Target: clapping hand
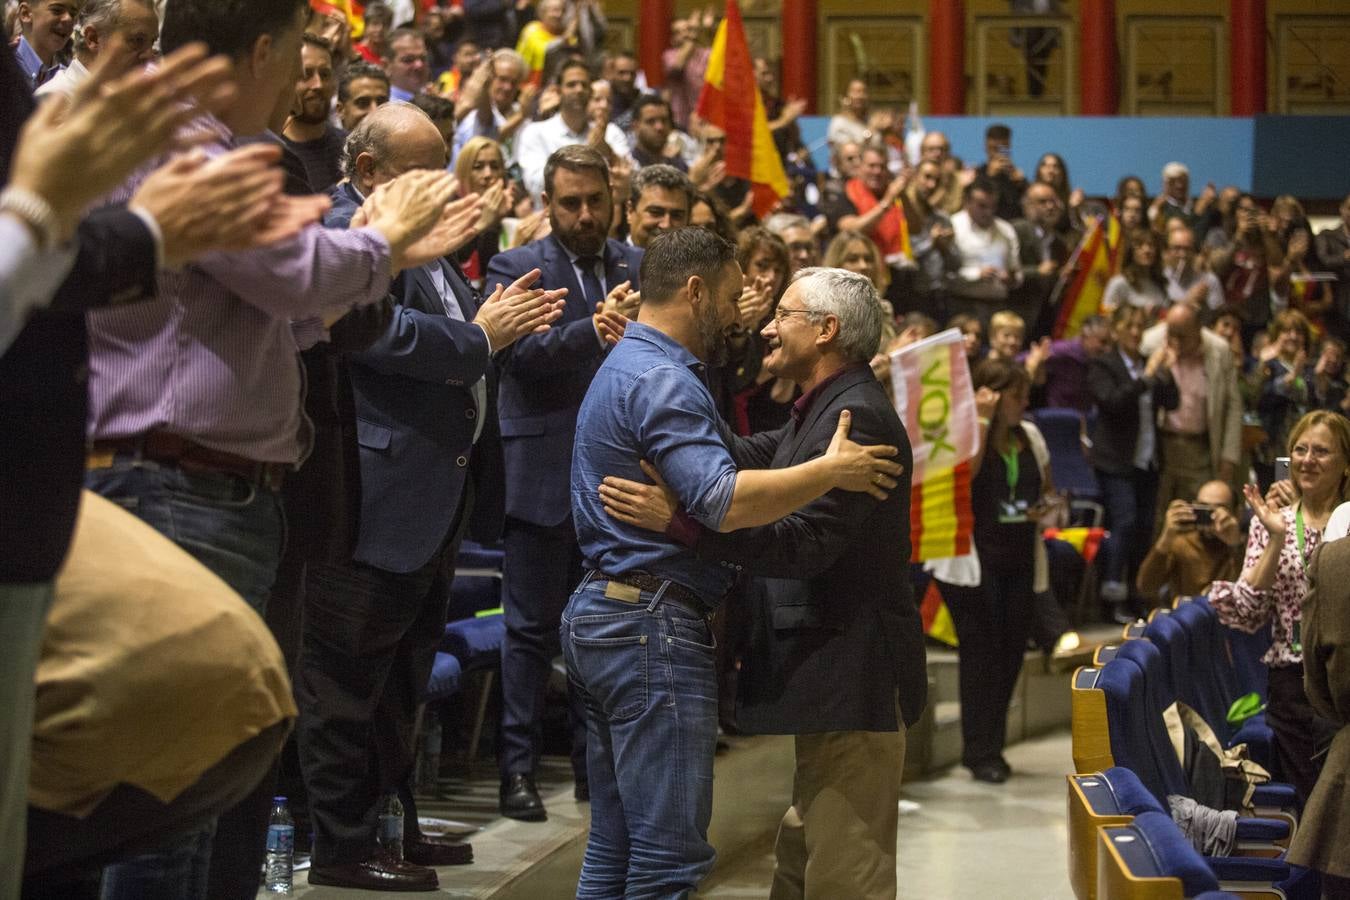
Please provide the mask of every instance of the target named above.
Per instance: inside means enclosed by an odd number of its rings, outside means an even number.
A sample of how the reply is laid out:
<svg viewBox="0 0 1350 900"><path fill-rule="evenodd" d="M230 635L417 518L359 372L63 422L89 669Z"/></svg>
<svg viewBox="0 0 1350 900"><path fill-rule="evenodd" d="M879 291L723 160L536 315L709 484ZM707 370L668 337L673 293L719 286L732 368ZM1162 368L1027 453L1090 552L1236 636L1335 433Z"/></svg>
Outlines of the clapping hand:
<svg viewBox="0 0 1350 900"><path fill-rule="evenodd" d="M1255 516L1267 530L1273 540L1282 541L1286 530L1283 516L1279 508L1270 505L1261 495L1256 485L1246 484L1243 488L1244 498Z"/></svg>

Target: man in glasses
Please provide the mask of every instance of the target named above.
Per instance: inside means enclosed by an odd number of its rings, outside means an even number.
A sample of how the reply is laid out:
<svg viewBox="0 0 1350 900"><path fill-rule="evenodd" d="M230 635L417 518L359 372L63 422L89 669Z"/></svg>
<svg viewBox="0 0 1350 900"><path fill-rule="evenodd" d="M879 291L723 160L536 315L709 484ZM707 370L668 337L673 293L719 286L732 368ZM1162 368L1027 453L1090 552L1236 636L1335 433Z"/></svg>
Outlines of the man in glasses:
<svg viewBox="0 0 1350 900"><path fill-rule="evenodd" d="M390 36L388 43L390 53L385 67L390 79L390 96L391 100L410 101L427 87L429 76L429 58L425 39L421 33L412 28L397 28Z"/></svg>
<svg viewBox="0 0 1350 900"><path fill-rule="evenodd" d="M1208 310L1216 310L1224 305L1225 298L1222 286L1215 275L1211 271L1201 270L1196 264L1197 258L1194 232L1182 222L1169 222L1164 255L1164 271L1167 281L1167 293L1170 301L1174 303L1182 300L1195 285L1201 283L1205 284L1205 305Z"/></svg>

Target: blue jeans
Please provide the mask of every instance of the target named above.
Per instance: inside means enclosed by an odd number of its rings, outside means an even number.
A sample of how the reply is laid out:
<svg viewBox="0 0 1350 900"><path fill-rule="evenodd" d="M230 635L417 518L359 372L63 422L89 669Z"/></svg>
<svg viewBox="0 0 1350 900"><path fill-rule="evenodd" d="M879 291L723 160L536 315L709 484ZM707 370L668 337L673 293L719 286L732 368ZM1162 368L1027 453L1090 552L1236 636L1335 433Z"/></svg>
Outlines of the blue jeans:
<svg viewBox="0 0 1350 900"><path fill-rule="evenodd" d="M1106 524L1111 533L1101 548L1104 582L1123 583L1131 596L1135 593L1133 580L1149 548L1153 524L1158 480L1156 472L1133 469L1129 475L1117 475L1096 470L1106 510Z"/></svg>
<svg viewBox="0 0 1350 900"><path fill-rule="evenodd" d="M690 896L714 865L715 854L706 837L711 816L713 767L717 730L717 685L714 665L715 645L706 619L698 612L664 598L666 586L655 592L642 592L634 603L605 597L607 581L587 576L572 596L561 620L561 642L570 680L582 696L586 714L591 827L576 897L581 898L682 898Z"/></svg>
<svg viewBox="0 0 1350 900"><path fill-rule="evenodd" d="M86 487L125 508L177 544L239 593L262 616L281 557L285 527L279 494L253 485L231 474L189 472L119 452L111 467L91 470L86 475ZM165 842L158 850L105 868L102 893L103 900L198 900L206 897L216 823L213 819Z"/></svg>

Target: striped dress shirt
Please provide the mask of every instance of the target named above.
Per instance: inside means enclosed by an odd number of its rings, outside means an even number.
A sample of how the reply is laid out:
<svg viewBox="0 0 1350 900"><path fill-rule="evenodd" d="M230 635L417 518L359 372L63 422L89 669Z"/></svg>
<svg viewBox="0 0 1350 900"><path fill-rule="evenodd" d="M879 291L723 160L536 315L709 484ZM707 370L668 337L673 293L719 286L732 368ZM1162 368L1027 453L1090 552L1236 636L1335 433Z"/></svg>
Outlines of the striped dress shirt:
<svg viewBox="0 0 1350 900"><path fill-rule="evenodd" d="M211 448L261 462L298 464L308 452L312 429L303 412L303 373L290 320L340 313L382 300L390 286L390 251L386 238L372 229L334 230L313 225L288 241L253 251L212 253L181 269L160 272L156 299L89 313L90 376L89 437L94 441L130 437L162 429ZM207 118L196 125L214 132L206 152L219 155L235 146L236 139L220 121Z"/></svg>

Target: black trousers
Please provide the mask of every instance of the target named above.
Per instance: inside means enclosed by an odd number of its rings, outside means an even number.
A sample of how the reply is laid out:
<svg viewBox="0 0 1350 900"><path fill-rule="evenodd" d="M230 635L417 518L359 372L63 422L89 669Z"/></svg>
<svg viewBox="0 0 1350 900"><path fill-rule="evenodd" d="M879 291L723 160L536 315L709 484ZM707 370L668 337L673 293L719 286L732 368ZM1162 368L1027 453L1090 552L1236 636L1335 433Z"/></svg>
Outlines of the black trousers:
<svg viewBox="0 0 1350 900"><path fill-rule="evenodd" d="M420 569L404 575L360 564L310 564L306 586L303 637L295 684L299 713L297 740L314 832L313 865L326 866L363 861L375 851L375 830L379 801L385 793L398 790L410 774L414 759L413 733L416 713L445 626L449 583L444 562L453 560L458 540ZM415 809L405 808L405 841L417 834Z"/></svg>
<svg viewBox="0 0 1350 900"><path fill-rule="evenodd" d="M1303 687L1303 667L1298 665L1269 668L1269 696L1266 719L1274 734L1277 762L1284 780L1295 787L1301 808L1313 791L1325 760L1326 751L1337 731L1336 726L1316 713L1309 702Z"/></svg>
<svg viewBox="0 0 1350 900"><path fill-rule="evenodd" d="M166 804L147 792L131 785L119 785L90 815L82 819L29 806L27 821L28 836L25 865L24 897L75 898L90 889L97 896L97 873L103 866L133 856L155 852L166 841L178 841L183 833L209 821L247 796L269 770L290 723L282 721L241 743L171 802Z"/></svg>
<svg viewBox="0 0 1350 900"><path fill-rule="evenodd" d="M963 744L962 762L967 768L1001 760L1006 740L1006 722L1012 695L1020 672L1034 618L1033 578L1029 559L1025 570L1002 570L984 564L981 586L970 588L939 582L940 591L952 616L958 639L959 670L958 674Z"/></svg>
<svg viewBox="0 0 1350 900"><path fill-rule="evenodd" d="M503 605L506 633L502 648L502 682L503 702L499 756L500 775L533 774L539 759L544 702L553 658L560 653L559 631L562 612L582 576L582 562L571 517L557 527L539 526L512 518L507 520L504 538ZM575 777L582 781L586 776L584 709L569 683L569 720L571 727L571 758Z"/></svg>

